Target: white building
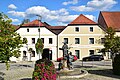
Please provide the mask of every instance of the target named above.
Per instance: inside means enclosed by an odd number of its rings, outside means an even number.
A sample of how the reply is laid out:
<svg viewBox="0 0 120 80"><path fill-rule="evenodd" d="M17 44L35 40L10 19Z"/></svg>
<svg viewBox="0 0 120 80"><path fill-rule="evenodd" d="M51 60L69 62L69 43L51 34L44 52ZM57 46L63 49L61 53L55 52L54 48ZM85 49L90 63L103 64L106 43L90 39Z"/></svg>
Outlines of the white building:
<svg viewBox="0 0 120 80"><path fill-rule="evenodd" d="M22 61L27 60L25 61L30 61L31 58L31 61L35 61L39 59L39 54L36 53L35 44L37 41L37 40L39 37L40 36L40 37L43 41L44 45L44 48L48 48L52 51L51 58L52 56L52 60L56 60L56 57L54 56L58 56L56 54L57 49L56 51L57 40L56 42L57 36L53 33L55 32L51 32L47 26L50 26L46 23L44 23L37 21L39 20L35 20L31 22L30 22L19 27L19 30L18 28L17 33L19 33L22 38L27 38L28 41L27 46L25 43L23 46L20 50L21 50L21 55L18 60ZM32 48L33 50L31 56L30 58L30 53L28 52L29 48ZM40 29L39 27L40 25ZM40 34L39 33L40 30ZM41 56L40 57L41 59Z"/></svg>

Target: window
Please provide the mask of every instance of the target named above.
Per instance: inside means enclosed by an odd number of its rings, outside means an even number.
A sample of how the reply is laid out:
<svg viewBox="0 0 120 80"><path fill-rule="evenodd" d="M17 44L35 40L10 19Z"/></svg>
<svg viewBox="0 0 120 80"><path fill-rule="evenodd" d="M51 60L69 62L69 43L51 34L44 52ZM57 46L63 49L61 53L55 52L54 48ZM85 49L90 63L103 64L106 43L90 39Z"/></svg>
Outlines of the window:
<svg viewBox="0 0 120 80"><path fill-rule="evenodd" d="M27 56L26 55L26 51L23 51L23 57Z"/></svg>
<svg viewBox="0 0 120 80"><path fill-rule="evenodd" d="M30 56L35 57L35 51L32 51L32 55Z"/></svg>
<svg viewBox="0 0 120 80"><path fill-rule="evenodd" d="M35 38L32 38L32 44L35 44Z"/></svg>
<svg viewBox="0 0 120 80"><path fill-rule="evenodd" d="M94 50L89 50L90 55L93 55L94 54Z"/></svg>
<svg viewBox="0 0 120 80"><path fill-rule="evenodd" d="M93 32L93 27L90 27L90 32Z"/></svg>
<svg viewBox="0 0 120 80"><path fill-rule="evenodd" d="M105 38L101 38L101 44L104 44L105 42Z"/></svg>
<svg viewBox="0 0 120 80"><path fill-rule="evenodd" d="M52 44L52 38L49 38L49 44Z"/></svg>
<svg viewBox="0 0 120 80"><path fill-rule="evenodd" d="M78 32L79 32L79 27L75 27L75 31Z"/></svg>
<svg viewBox="0 0 120 80"><path fill-rule="evenodd" d="M29 32L29 28L27 28L27 32Z"/></svg>
<svg viewBox="0 0 120 80"><path fill-rule="evenodd" d="M41 38L41 39L44 44L44 38Z"/></svg>
<svg viewBox="0 0 120 80"><path fill-rule="evenodd" d="M75 50L75 53L78 59L80 59L80 51L79 50Z"/></svg>
<svg viewBox="0 0 120 80"><path fill-rule="evenodd" d="M94 44L94 38L89 38L89 44Z"/></svg>
<svg viewBox="0 0 120 80"><path fill-rule="evenodd" d="M68 38L64 38L64 43L67 43L68 45Z"/></svg>
<svg viewBox="0 0 120 80"><path fill-rule="evenodd" d="M80 42L79 38L75 38L75 44L80 44Z"/></svg>

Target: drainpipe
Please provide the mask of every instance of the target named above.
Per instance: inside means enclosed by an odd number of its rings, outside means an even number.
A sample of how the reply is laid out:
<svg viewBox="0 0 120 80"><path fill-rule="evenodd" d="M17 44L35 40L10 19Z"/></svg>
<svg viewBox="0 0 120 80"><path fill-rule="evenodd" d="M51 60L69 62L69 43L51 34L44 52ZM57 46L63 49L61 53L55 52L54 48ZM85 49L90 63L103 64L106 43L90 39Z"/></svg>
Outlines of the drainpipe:
<svg viewBox="0 0 120 80"><path fill-rule="evenodd" d="M57 37L57 59L58 57L58 48L59 50L58 43L58 34Z"/></svg>

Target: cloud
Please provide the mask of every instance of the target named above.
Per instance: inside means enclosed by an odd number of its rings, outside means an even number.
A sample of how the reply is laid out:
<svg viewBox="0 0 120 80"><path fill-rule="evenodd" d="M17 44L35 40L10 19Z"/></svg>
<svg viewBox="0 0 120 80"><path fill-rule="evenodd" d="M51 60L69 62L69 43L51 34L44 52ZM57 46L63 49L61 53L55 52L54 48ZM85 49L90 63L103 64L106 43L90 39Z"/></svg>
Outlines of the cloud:
<svg viewBox="0 0 120 80"><path fill-rule="evenodd" d="M87 2L87 4L86 5L78 6L74 6L70 7L72 10L77 11L92 11L101 10L99 11L107 10L111 8L116 4L117 4L117 1L113 0L94 0Z"/></svg>
<svg viewBox="0 0 120 80"><path fill-rule="evenodd" d="M78 3L78 0L73 0L71 1L61 3L64 5L74 4L73 5Z"/></svg>
<svg viewBox="0 0 120 80"><path fill-rule="evenodd" d="M10 4L8 7L8 8L13 10L17 8L14 4Z"/></svg>
<svg viewBox="0 0 120 80"><path fill-rule="evenodd" d="M81 11L93 11L94 9L95 8L84 6L86 5L81 5L83 6L75 6L71 7L72 10L80 12Z"/></svg>
<svg viewBox="0 0 120 80"><path fill-rule="evenodd" d="M26 10L25 12L11 11L7 12L13 16L18 17L28 18L32 18L36 17L37 19L36 15L41 15L42 16L42 20L45 21L50 22L48 21L53 21L58 25L65 25L69 23L79 16L80 15L70 15L68 11L66 11L68 10L64 8L57 10L50 10L45 7L41 6L35 6L31 7L27 9ZM91 18L89 19L93 19L95 17L91 15L86 15L89 17Z"/></svg>
<svg viewBox="0 0 120 80"><path fill-rule="evenodd" d="M94 21L96 20L96 17L92 15L85 15L86 17Z"/></svg>
<svg viewBox="0 0 120 80"><path fill-rule="evenodd" d="M25 17L26 16L24 12L12 11L8 11L8 14L11 14L12 16L21 17Z"/></svg>
<svg viewBox="0 0 120 80"><path fill-rule="evenodd" d="M17 19L9 18L13 21L11 22L21 22Z"/></svg>

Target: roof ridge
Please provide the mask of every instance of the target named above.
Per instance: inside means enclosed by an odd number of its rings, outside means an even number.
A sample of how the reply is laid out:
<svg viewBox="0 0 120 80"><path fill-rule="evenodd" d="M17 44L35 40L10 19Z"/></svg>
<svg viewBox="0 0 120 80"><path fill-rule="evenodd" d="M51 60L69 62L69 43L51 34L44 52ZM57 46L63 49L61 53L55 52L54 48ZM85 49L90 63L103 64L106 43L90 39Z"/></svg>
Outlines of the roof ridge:
<svg viewBox="0 0 120 80"><path fill-rule="evenodd" d="M86 15L80 14L77 18L70 23L71 24L97 24L97 23L85 16Z"/></svg>

